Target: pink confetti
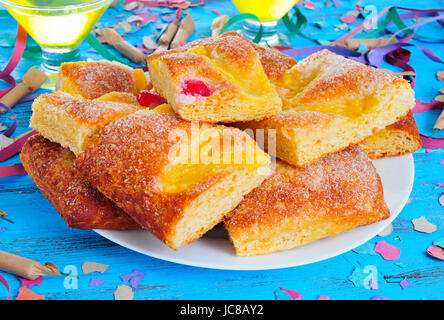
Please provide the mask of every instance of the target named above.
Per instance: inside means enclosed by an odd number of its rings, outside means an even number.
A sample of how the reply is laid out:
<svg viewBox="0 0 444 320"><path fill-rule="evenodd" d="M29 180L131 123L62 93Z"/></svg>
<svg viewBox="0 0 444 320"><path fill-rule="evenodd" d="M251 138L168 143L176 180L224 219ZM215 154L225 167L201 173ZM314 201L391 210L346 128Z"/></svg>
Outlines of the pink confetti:
<svg viewBox="0 0 444 320"><path fill-rule="evenodd" d="M330 300L330 297L328 296L321 295L315 300Z"/></svg>
<svg viewBox="0 0 444 320"><path fill-rule="evenodd" d="M439 162L440 165L443 165L444 163L444 159L441 159Z"/></svg>
<svg viewBox="0 0 444 320"><path fill-rule="evenodd" d="M1 275L0 276L0 283L4 285L8 292L8 295L7 300L10 300L10 290L9 285L6 279Z"/></svg>
<svg viewBox="0 0 444 320"><path fill-rule="evenodd" d="M435 258L440 260L444 260L444 248L441 248L441 247L434 245L432 245L427 248L427 254Z"/></svg>
<svg viewBox="0 0 444 320"><path fill-rule="evenodd" d="M395 260L399 259L400 255L400 249L387 243L385 240L382 240L376 243L374 251L380 254L384 260Z"/></svg>
<svg viewBox="0 0 444 320"><path fill-rule="evenodd" d="M222 14L217 10L213 10L215 9L211 10L212 12L219 16Z"/></svg>
<svg viewBox="0 0 444 320"><path fill-rule="evenodd" d="M345 23L349 23L348 24L352 23L356 20L356 16L351 15L349 16L341 17L340 20Z"/></svg>
<svg viewBox="0 0 444 320"><path fill-rule="evenodd" d="M34 280L29 280L21 277L17 277L21 282L21 286L24 287L29 287L35 285L40 285L42 283L43 279L42 275Z"/></svg>
<svg viewBox="0 0 444 320"><path fill-rule="evenodd" d="M432 153L431 149L429 148L427 148L426 151L426 153Z"/></svg>
<svg viewBox="0 0 444 320"><path fill-rule="evenodd" d="M302 300L302 296L298 292L294 290L290 290L280 287L280 291L281 290L287 293L292 299L293 300Z"/></svg>
<svg viewBox="0 0 444 320"><path fill-rule="evenodd" d="M403 290L407 289L406 288L411 286L411 285L410 281L406 278L405 278L399 283Z"/></svg>

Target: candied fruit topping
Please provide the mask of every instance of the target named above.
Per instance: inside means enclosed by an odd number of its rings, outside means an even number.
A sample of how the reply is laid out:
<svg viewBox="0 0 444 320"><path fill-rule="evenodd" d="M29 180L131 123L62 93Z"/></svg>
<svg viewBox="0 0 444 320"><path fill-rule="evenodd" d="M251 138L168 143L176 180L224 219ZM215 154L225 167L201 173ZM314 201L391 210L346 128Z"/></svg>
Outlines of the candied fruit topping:
<svg viewBox="0 0 444 320"><path fill-rule="evenodd" d="M155 107L166 102L161 96L155 93L151 92L147 90L141 90L137 97L137 101L138 101L140 105L151 108Z"/></svg>
<svg viewBox="0 0 444 320"><path fill-rule="evenodd" d="M203 81L195 79L190 79L185 81L182 85L182 89L181 93L186 95L199 96L208 97L211 93L211 92L209 88Z"/></svg>

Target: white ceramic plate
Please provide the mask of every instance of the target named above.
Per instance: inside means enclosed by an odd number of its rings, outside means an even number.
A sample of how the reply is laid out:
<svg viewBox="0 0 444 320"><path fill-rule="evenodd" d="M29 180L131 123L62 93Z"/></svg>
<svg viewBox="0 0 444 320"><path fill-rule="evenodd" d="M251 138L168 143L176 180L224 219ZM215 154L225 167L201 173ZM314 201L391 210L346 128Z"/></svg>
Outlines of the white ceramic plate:
<svg viewBox="0 0 444 320"><path fill-rule="evenodd" d="M367 226L362 226L341 234L335 237L330 237L310 243L300 247L266 255L247 257L239 257L235 256L231 245L227 239L211 237L206 236L187 246L182 247L175 251L171 250L149 233L145 231L130 231L94 230L104 237L120 245L149 256L177 263L207 268L235 270L260 270L284 268L307 264L327 259L341 254L359 246L374 237L396 218L407 202L413 185L414 177L414 163L413 158L411 154L402 156L389 158L372 161L381 177L384 190L385 199L391 213L390 218Z"/></svg>

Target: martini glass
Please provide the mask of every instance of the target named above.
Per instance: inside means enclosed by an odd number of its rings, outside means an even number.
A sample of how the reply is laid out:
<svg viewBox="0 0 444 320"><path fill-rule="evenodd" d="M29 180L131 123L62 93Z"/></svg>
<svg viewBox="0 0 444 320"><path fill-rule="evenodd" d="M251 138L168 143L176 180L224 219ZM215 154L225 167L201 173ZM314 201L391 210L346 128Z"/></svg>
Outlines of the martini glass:
<svg viewBox="0 0 444 320"><path fill-rule="evenodd" d="M40 46L42 50L42 64L37 68L47 73L48 81L42 86L49 89L54 89L58 70L60 63L79 60L80 56L78 48L80 44L88 34L100 17L113 0L0 0L0 2L27 32Z"/></svg>
<svg viewBox="0 0 444 320"><path fill-rule="evenodd" d="M259 31L261 25L263 29L263 35L259 43L261 45L278 45L280 42L277 30L278 21L296 4L298 0L233 0L233 2L241 13L250 13L255 14L261 22L249 19L246 19L240 32L244 37L250 40L253 40Z"/></svg>

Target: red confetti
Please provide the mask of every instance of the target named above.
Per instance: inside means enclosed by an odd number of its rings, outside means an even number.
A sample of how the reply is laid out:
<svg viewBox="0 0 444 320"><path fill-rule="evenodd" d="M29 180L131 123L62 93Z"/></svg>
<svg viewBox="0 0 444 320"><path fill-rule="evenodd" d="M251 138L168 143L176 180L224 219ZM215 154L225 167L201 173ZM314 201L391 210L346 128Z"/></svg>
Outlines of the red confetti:
<svg viewBox="0 0 444 320"><path fill-rule="evenodd" d="M29 287L33 285L40 285L42 283L43 279L42 275L34 280L29 280L21 277L17 277L21 282L22 287Z"/></svg>

